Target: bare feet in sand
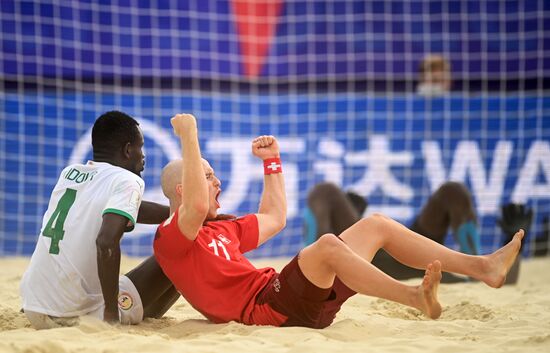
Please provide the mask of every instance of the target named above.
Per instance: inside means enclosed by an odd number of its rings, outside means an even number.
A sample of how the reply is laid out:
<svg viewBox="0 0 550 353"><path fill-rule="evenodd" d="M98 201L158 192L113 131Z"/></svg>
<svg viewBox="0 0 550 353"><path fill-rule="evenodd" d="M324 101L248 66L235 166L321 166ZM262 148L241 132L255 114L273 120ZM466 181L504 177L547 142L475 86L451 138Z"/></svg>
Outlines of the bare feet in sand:
<svg viewBox="0 0 550 353"><path fill-rule="evenodd" d="M490 255L486 256L487 261L485 274L483 281L488 285L494 288L499 288L505 283L506 277L518 254L521 246L521 242L524 236L524 232L521 228L514 236L510 242Z"/></svg>
<svg viewBox="0 0 550 353"><path fill-rule="evenodd" d="M428 265L421 285L418 287L419 301L419 309L427 316L433 319L436 319L440 317L442 309L437 297L438 287L442 277L440 261L437 260Z"/></svg>

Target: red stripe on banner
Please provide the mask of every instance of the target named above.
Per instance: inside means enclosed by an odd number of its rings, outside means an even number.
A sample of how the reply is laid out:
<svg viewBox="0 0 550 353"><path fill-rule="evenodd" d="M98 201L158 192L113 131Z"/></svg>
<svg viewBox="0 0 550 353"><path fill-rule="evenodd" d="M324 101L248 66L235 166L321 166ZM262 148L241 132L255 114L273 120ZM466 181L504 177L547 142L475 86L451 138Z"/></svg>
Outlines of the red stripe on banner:
<svg viewBox="0 0 550 353"><path fill-rule="evenodd" d="M232 0L233 11L236 18L237 29L245 73L249 77L257 77L260 73L271 43L283 5L284 1L282 0L263 1L259 0Z"/></svg>

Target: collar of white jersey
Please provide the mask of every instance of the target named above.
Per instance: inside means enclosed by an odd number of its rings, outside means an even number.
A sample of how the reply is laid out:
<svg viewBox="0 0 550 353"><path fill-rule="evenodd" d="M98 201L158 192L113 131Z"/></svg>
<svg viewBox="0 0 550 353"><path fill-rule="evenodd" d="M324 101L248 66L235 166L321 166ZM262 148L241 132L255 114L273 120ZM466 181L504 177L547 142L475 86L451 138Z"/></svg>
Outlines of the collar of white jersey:
<svg viewBox="0 0 550 353"><path fill-rule="evenodd" d="M105 166L108 166L119 167L117 166L107 162L97 162L99 161L88 160L86 164L87 165Z"/></svg>

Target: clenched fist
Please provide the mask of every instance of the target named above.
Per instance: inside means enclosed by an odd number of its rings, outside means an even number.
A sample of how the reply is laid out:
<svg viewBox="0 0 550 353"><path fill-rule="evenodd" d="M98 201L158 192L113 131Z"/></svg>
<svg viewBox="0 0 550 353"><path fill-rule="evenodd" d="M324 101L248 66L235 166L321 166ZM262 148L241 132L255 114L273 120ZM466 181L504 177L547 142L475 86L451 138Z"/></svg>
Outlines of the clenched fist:
<svg viewBox="0 0 550 353"><path fill-rule="evenodd" d="M262 135L264 136L259 136L255 138L252 142L252 154L257 157L263 160L270 158L280 158L280 153L278 143L274 136L268 135Z"/></svg>
<svg viewBox="0 0 550 353"><path fill-rule="evenodd" d="M177 114L171 118L171 124L173 128L175 135L182 136L183 132L192 129L196 129L197 125L196 122L196 118L191 114Z"/></svg>

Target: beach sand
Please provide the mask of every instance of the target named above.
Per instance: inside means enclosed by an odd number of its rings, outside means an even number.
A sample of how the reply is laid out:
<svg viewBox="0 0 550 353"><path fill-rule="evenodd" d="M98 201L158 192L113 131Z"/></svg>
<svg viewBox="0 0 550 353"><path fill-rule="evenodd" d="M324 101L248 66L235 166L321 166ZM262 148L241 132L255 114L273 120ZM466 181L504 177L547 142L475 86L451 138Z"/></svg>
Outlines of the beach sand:
<svg viewBox="0 0 550 353"><path fill-rule="evenodd" d="M385 300L357 295L346 303L331 326L322 330L295 327L287 328L248 326L235 323L221 324L210 323L181 298L162 319L148 319L136 326L110 326L94 319L84 318L78 327L38 331L30 328L24 314L20 313L19 282L28 262L28 258L5 258L0 260L0 352L50 353L77 352L224 352L228 353L287 352L299 353L314 352L440 352L444 353L463 352L550 352L550 257L522 261L519 284L498 289L492 289L481 283L453 284L441 284L439 298L443 305L443 313L439 320L429 320L414 310ZM272 266L279 270L289 259L268 259L254 262L259 266ZM140 259L123 258L122 269L124 273L139 263ZM412 280L408 283L419 283Z"/></svg>

